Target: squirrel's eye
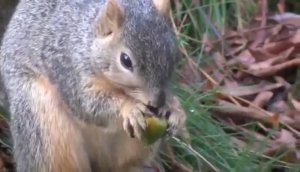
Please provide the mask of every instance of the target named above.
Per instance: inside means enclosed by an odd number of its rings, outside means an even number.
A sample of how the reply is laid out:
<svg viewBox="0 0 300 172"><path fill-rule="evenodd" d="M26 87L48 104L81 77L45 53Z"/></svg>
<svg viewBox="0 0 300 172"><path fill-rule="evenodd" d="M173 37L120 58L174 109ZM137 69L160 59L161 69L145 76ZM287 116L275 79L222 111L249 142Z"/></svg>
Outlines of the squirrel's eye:
<svg viewBox="0 0 300 172"><path fill-rule="evenodd" d="M131 70L132 70L133 66L132 68L132 63L130 58L127 54L123 53L121 53L120 58L121 63L126 69Z"/></svg>

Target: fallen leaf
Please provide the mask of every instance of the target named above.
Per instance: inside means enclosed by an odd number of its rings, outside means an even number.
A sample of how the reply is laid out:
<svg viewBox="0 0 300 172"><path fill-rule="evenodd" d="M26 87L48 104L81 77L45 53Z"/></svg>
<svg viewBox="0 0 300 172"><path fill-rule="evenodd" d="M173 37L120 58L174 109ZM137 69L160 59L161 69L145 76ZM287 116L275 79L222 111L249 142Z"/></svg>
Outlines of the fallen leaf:
<svg viewBox="0 0 300 172"><path fill-rule="evenodd" d="M274 41L275 40L279 38L277 38L280 33L283 29L283 26L281 24L277 24L279 25L276 25L273 27L269 29L269 36L270 37L266 38L265 44L262 46L269 44L269 43Z"/></svg>
<svg viewBox="0 0 300 172"><path fill-rule="evenodd" d="M237 56L235 59L241 64L244 66L248 67L250 65L256 62L256 58L254 58L252 53L250 51L252 50L247 49L243 51L238 55Z"/></svg>
<svg viewBox="0 0 300 172"><path fill-rule="evenodd" d="M280 53L279 55L275 56L274 57L264 61L250 65L248 69L248 70L252 71L259 70L271 67L272 65L282 62L288 58L290 57L290 55L294 49L294 47L292 47Z"/></svg>
<svg viewBox="0 0 300 172"><path fill-rule="evenodd" d="M267 110L271 112L281 114L287 112L289 109L290 111L290 109L286 102L282 100L278 100L280 101L276 101L272 103L269 106L268 104Z"/></svg>
<svg viewBox="0 0 300 172"><path fill-rule="evenodd" d="M243 71L249 74L251 74L258 77L266 77L272 75L274 75L283 70L287 68L298 66L300 65L300 59L294 59L289 61L269 67L265 67L259 66L262 68L257 68L253 70Z"/></svg>
<svg viewBox="0 0 300 172"><path fill-rule="evenodd" d="M300 111L300 102L293 98L291 94L289 94L289 99L291 103L296 110Z"/></svg>
<svg viewBox="0 0 300 172"><path fill-rule="evenodd" d="M249 86L227 87L221 87L219 91L220 93L229 95L234 96L246 96L256 94L260 92L267 91L279 88L283 86L283 84L279 83L273 83L265 82L265 81L258 84Z"/></svg>
<svg viewBox="0 0 300 172"><path fill-rule="evenodd" d="M294 13L288 12L285 13L277 14L273 16L269 17L271 19L276 21L281 24L286 25L295 25L299 26L300 24L300 15Z"/></svg>
<svg viewBox="0 0 300 172"><path fill-rule="evenodd" d="M277 126L279 122L280 121L274 121L273 119L275 114L272 115L274 116L270 116L256 109L249 107L245 107L233 104L225 101L219 100L216 107L213 109L216 113L213 114L220 116L224 116L240 117L244 118L246 117L252 119L258 120L258 121L271 124Z"/></svg>
<svg viewBox="0 0 300 172"><path fill-rule="evenodd" d="M296 44L300 43L300 31L299 28L290 40L292 43ZM300 24L300 22L299 24L298 27Z"/></svg>
<svg viewBox="0 0 300 172"><path fill-rule="evenodd" d="M296 148L296 144L297 140L290 131L283 129L282 128L279 134L278 134L279 136L276 140L277 143L284 145L284 146L289 148L294 149Z"/></svg>
<svg viewBox="0 0 300 172"><path fill-rule="evenodd" d="M274 94L272 93L274 92L268 91L263 91L261 92L257 95L253 101L253 105L254 104L259 107L263 107L269 100L270 102L270 100Z"/></svg>
<svg viewBox="0 0 300 172"><path fill-rule="evenodd" d="M239 38L232 41L228 41L227 39L226 43L230 45L231 47L230 51L226 54L224 55L227 56L231 56L235 55L239 53L247 47L248 41L242 38Z"/></svg>
<svg viewBox="0 0 300 172"><path fill-rule="evenodd" d="M281 83L283 84L286 90L289 90L291 88L291 84L286 81L283 77L279 76L275 76L274 78L276 82Z"/></svg>
<svg viewBox="0 0 300 172"><path fill-rule="evenodd" d="M288 49L289 48L294 46L295 44L291 41L282 41L278 42L274 42L264 45L264 47L262 48L266 53L267 54L272 57L274 57L274 55L276 55Z"/></svg>
<svg viewBox="0 0 300 172"><path fill-rule="evenodd" d="M224 80L224 84L226 88L239 87L238 81L237 83L235 80L229 78L225 78Z"/></svg>

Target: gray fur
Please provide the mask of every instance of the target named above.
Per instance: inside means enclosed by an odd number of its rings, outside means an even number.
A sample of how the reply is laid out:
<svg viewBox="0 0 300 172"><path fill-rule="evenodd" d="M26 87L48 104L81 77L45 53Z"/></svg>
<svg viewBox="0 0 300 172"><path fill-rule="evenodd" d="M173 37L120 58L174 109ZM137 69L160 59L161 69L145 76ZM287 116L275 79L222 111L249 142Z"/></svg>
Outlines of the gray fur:
<svg viewBox="0 0 300 172"><path fill-rule="evenodd" d="M13 16L2 41L1 52L1 73L8 96L11 115L11 129L14 142L14 150L18 171L37 171L46 163L44 158L39 156L43 155L44 144L39 133L40 129L28 104L28 91L33 78L39 75L48 76L57 89L62 99L69 107L74 115L80 119L93 124L104 125L108 119L107 114L112 118L120 111L115 105L114 97L106 93L90 93L85 91L87 86L83 80L88 76L106 71L109 64L103 56L95 57L91 49L91 45L96 36L97 18L105 0L21 0ZM138 70L150 89L164 87L171 77L177 53L175 42L175 36L172 32L167 20L164 16L156 11L151 0L120 0L119 3L125 12L125 21L122 29L123 41L131 50L137 58ZM41 159L39 163L34 163L37 159ZM100 64L93 64L96 60Z"/></svg>

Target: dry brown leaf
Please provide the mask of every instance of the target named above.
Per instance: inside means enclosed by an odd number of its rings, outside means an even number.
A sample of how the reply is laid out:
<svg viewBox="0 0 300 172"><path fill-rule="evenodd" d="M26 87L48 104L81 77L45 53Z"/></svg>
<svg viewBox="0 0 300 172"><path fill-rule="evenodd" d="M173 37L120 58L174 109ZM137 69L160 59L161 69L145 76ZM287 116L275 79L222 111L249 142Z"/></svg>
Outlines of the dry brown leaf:
<svg viewBox="0 0 300 172"><path fill-rule="evenodd" d="M280 116L280 121L290 126L295 129L300 131L300 119L298 118L293 118L287 115L282 115L284 116ZM291 114L294 116L295 116L295 114ZM290 113L296 112L294 111ZM288 113L290 112L285 112Z"/></svg>
<svg viewBox="0 0 300 172"><path fill-rule="evenodd" d="M281 129L280 134L279 132L279 136L275 141L280 144L284 145L284 146L289 148L294 149L296 148L296 144L297 140L290 131L289 131L285 129Z"/></svg>
<svg viewBox="0 0 300 172"><path fill-rule="evenodd" d="M270 17L270 19L274 20L281 24L286 25L294 25L299 26L300 24L300 15L293 13L289 12L285 12L287 13L277 14L275 15Z"/></svg>
<svg viewBox="0 0 300 172"><path fill-rule="evenodd" d="M283 27L283 25L279 24L277 25L275 25L272 29L271 27L270 32L271 36L269 37L274 37L272 36L277 35L282 31Z"/></svg>
<svg viewBox="0 0 300 172"><path fill-rule="evenodd" d="M269 91L263 91L261 92L257 95L253 101L253 105L254 104L259 107L261 107L265 106L265 105L272 97L274 95L273 92Z"/></svg>
<svg viewBox="0 0 300 172"><path fill-rule="evenodd" d="M294 109L289 109L291 110L285 111L285 115L291 118L292 120L294 118L295 114L299 113L300 112Z"/></svg>
<svg viewBox="0 0 300 172"><path fill-rule="evenodd" d="M293 105L296 110L300 111L300 102L295 99L292 99L291 101Z"/></svg>
<svg viewBox="0 0 300 172"><path fill-rule="evenodd" d="M273 57L275 55L271 54L264 49L262 48L250 48L248 49L250 54L254 57L256 62L264 61L269 59Z"/></svg>
<svg viewBox="0 0 300 172"><path fill-rule="evenodd" d="M231 51L230 51L225 55L228 56L234 56L242 51L246 48L247 44L246 43L239 46L231 47Z"/></svg>
<svg viewBox="0 0 300 172"><path fill-rule="evenodd" d="M291 47L292 47L296 45L292 42L290 41L281 41L279 42L272 42L268 44L265 44L263 48L262 49L267 53L272 56L276 55L286 50Z"/></svg>
<svg viewBox="0 0 300 172"><path fill-rule="evenodd" d="M281 114L287 112L289 109L290 111L290 109L286 102L282 100L278 100L280 101L276 101L272 103L268 106L267 110L274 113Z"/></svg>
<svg viewBox="0 0 300 172"><path fill-rule="evenodd" d="M277 126L279 122L280 121L275 121L276 118L274 118L275 114L272 116L270 116L263 112L253 108L249 107L244 107L233 104L225 101L219 100L215 109L213 110L217 113L213 113L218 116L225 116L223 115L234 117L240 117L245 118L245 117L257 120L261 122L272 124L272 125Z"/></svg>
<svg viewBox="0 0 300 172"><path fill-rule="evenodd" d="M280 160L285 162L292 163L300 163L300 159L298 153L299 155L299 151L294 149L292 150L291 150L288 148L282 146L275 143L271 143L274 144L269 148L263 151L263 154L269 156L269 157L276 156L277 156L279 152L284 153L283 157L280 158Z"/></svg>
<svg viewBox="0 0 300 172"><path fill-rule="evenodd" d="M296 110L300 111L300 102L293 98L291 94L289 94L289 99L291 103Z"/></svg>
<svg viewBox="0 0 300 172"><path fill-rule="evenodd" d="M286 38L286 39L279 41L278 40L270 43L269 44L265 44L263 47L266 51L272 54L276 54L280 53L285 50L291 47L295 47L295 50L290 54L292 55L296 54L300 52L300 31L299 29L297 30L291 30L287 33L286 33L280 34L284 36L281 36ZM285 34L285 36L283 35ZM279 35L278 37L280 37Z"/></svg>
<svg viewBox="0 0 300 172"><path fill-rule="evenodd" d="M224 84L226 88L234 87L238 87L239 85L239 83L238 82L227 77L227 78L224 79Z"/></svg>
<svg viewBox="0 0 300 172"><path fill-rule="evenodd" d="M275 81L279 83L282 83L287 91L289 89L291 88L291 84L286 81L283 77L279 76L274 76Z"/></svg>
<svg viewBox="0 0 300 172"><path fill-rule="evenodd" d="M271 67L272 65L282 62L288 58L290 57L290 55L294 49L294 47L290 47L292 48L287 49L279 54L280 55L274 56L274 57L264 61L250 65L248 69L248 70L252 71L259 70Z"/></svg>
<svg viewBox="0 0 300 172"><path fill-rule="evenodd" d="M273 27L269 29L269 37L266 38L265 45L268 44L274 40L276 40L280 32L282 31L283 27L283 26L279 24L277 25L276 25Z"/></svg>
<svg viewBox="0 0 300 172"><path fill-rule="evenodd" d="M298 66L300 65L300 59L295 59L279 64L266 68L262 68L254 70L251 70L245 71L246 73L251 74L258 77L266 77L272 75L274 75L283 70L287 68Z"/></svg>
<svg viewBox="0 0 300 172"><path fill-rule="evenodd" d="M256 59L252 56L254 55L249 52L252 50L247 49L243 51L235 58L240 64L244 65L242 66L246 66L246 67L256 62Z"/></svg>
<svg viewBox="0 0 300 172"><path fill-rule="evenodd" d="M300 43L300 30L299 28L290 40L292 43L296 44Z"/></svg>
<svg viewBox="0 0 300 172"><path fill-rule="evenodd" d="M291 47L287 49L286 50L281 52L278 56L276 56L271 59L270 60L272 65L273 65L284 62L285 61L291 58L291 54L294 50L295 48L293 47Z"/></svg>
<svg viewBox="0 0 300 172"><path fill-rule="evenodd" d="M219 92L223 94L225 94L233 96L246 96L256 94L260 92L267 91L279 88L283 86L283 84L279 83L271 83L263 81L263 82L260 83L255 85L247 86L229 87L225 87L221 88Z"/></svg>
<svg viewBox="0 0 300 172"><path fill-rule="evenodd" d="M295 35L296 30L297 30L295 26L290 26L279 24L278 24L273 27L270 28L270 33L271 31L272 35L266 39L270 42L268 42L266 41L264 46L268 45L269 43L276 42L288 41L290 39Z"/></svg>
<svg viewBox="0 0 300 172"><path fill-rule="evenodd" d="M293 134L289 131L285 129L281 129L276 135L276 137L273 143L270 145L271 147L264 151L265 154L271 156L277 152L285 152L285 154L283 158L282 156L282 160L288 162L300 162L299 160L300 160L297 156L297 148L296 150L297 144L297 140Z"/></svg>

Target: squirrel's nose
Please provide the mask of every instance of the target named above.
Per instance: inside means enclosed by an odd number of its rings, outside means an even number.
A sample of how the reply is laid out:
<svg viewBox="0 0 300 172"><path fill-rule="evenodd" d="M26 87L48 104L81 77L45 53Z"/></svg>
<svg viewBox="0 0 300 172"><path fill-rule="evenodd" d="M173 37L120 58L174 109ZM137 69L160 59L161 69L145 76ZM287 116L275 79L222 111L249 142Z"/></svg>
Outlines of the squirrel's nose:
<svg viewBox="0 0 300 172"><path fill-rule="evenodd" d="M166 95L164 91L163 90L159 90L159 91L155 93L151 96L152 98L149 103L149 105L156 108L160 108L160 107L164 106L166 99Z"/></svg>

